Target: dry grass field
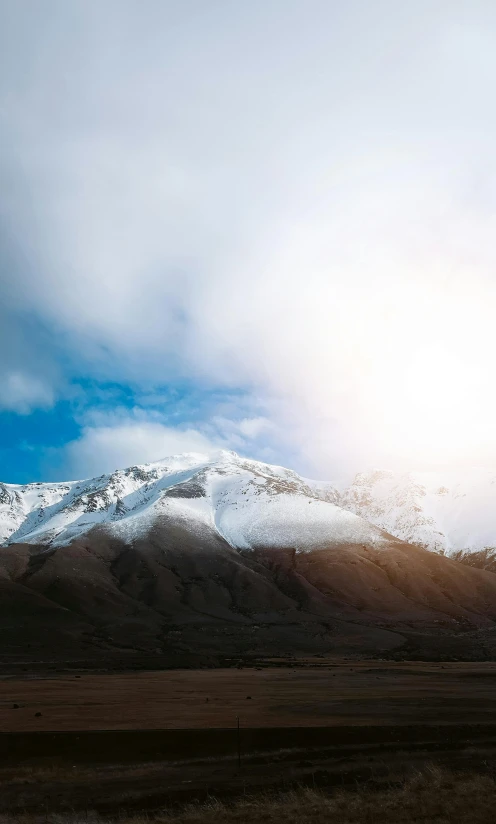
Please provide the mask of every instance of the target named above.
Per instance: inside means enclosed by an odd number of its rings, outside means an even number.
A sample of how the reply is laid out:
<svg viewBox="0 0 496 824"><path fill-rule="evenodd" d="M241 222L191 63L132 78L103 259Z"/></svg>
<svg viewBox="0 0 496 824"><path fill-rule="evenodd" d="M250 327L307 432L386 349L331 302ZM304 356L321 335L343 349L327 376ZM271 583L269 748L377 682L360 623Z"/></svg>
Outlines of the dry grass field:
<svg viewBox="0 0 496 824"><path fill-rule="evenodd" d="M147 821L175 824L226 824L257 821L350 822L486 822L496 799L496 663L331 662L314 660L283 667L267 662L258 667L118 673L67 673L54 677L5 677L0 680L0 824L50 822L68 824L114 820L136 824ZM237 758L235 724L239 715L242 759ZM425 773L418 785L411 784L411 775ZM444 770L425 774L426 764ZM191 801L198 806L181 808Z"/></svg>
<svg viewBox="0 0 496 824"><path fill-rule="evenodd" d="M306 666L162 671L115 674L83 673L41 678L5 678L0 681L0 731L216 728L234 727L238 715L244 727L323 726L348 725L493 723L496 719L496 663L489 663L333 663L323 662Z"/></svg>
<svg viewBox="0 0 496 824"><path fill-rule="evenodd" d="M2 824L105 824L233 824L279 824L282 820L290 824L411 824L418 822L429 824L493 824L496 801L496 783L490 776L462 775L435 768L428 769L392 786L380 789L361 786L348 791L341 791L331 794L311 788L303 788L284 793L268 793L255 796L244 796L232 802L225 802L210 798L206 803L185 805L181 808L167 808L151 813L122 813L109 817L102 817L93 811L50 814L42 810L37 813L6 814L1 817Z"/></svg>

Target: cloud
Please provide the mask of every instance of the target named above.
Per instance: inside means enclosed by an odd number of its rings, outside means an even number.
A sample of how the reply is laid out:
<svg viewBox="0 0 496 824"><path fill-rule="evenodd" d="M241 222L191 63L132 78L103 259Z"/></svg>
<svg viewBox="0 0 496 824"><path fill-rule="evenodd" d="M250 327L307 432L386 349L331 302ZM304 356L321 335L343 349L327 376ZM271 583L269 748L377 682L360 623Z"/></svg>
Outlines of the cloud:
<svg viewBox="0 0 496 824"><path fill-rule="evenodd" d="M185 452L193 452L208 453L215 449L215 444L200 432L194 429L176 429L157 422L130 420L117 425L85 427L79 439L68 444L63 451L64 470L70 474L89 477L131 465L157 461L164 457Z"/></svg>
<svg viewBox="0 0 496 824"><path fill-rule="evenodd" d="M174 454L191 451L205 453L210 453L219 449L234 449L248 456L255 456L263 460L274 459L274 454L267 442L272 440L273 428L271 422L262 416L235 420L223 417L215 417L206 421L199 420L188 424L174 425L170 417L155 409L117 407L112 409L90 409L83 414L81 435L58 450L48 450L45 457L47 468L53 478L55 466L57 477L72 477L93 476L137 463L153 462Z"/></svg>
<svg viewBox="0 0 496 824"><path fill-rule="evenodd" d="M240 419L231 419L217 415L211 419L211 426L221 432L225 438L235 439L240 443L244 443L249 440L254 440L270 432L274 429L274 424L266 417L261 416L253 417L244 417ZM237 409L232 411L238 411Z"/></svg>
<svg viewBox="0 0 496 824"><path fill-rule="evenodd" d="M61 341L60 361L75 359L81 371L139 383L159 383L186 378L212 386L241 387L264 399L270 426L254 420L230 425L230 439L242 445L264 435L280 445L281 455L298 448L301 462L329 475L339 466L496 458L491 412L494 407L492 317L496 288L494 277L495 128L487 102L496 65L495 10L487 3L434 4L421 0L414 5L354 0L343 8L318 0L308 5L285 0L239 4L168 4L148 0L145 13L133 2L49 2L50 11L4 3L0 61L1 127L6 139L0 171L0 220L22 260L13 279L8 266L3 275L11 306L40 318ZM31 353L16 368L29 370ZM138 427L167 426L153 420Z"/></svg>
<svg viewBox="0 0 496 824"><path fill-rule="evenodd" d="M266 418L260 417L254 418L243 418L238 424L239 431L244 436L251 439L259 437L260 435L269 431L273 428L273 423Z"/></svg>
<svg viewBox="0 0 496 824"><path fill-rule="evenodd" d="M25 416L35 409L47 409L54 405L54 394L52 388L41 380L34 376L18 372L10 372L0 378L0 409L16 412Z"/></svg>

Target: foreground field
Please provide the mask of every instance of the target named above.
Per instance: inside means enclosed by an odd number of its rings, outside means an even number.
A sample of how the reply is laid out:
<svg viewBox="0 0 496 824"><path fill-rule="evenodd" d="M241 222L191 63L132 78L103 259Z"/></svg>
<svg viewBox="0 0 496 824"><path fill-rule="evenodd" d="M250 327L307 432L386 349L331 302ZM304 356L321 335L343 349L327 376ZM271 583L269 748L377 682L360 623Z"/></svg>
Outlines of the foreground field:
<svg viewBox="0 0 496 824"><path fill-rule="evenodd" d="M305 666L206 670L185 670L113 674L86 673L47 678L6 678L0 681L0 731L131 729L225 728L235 726L237 717L243 727L257 727L418 724L486 724L496 719L496 663L340 663L322 662Z"/></svg>
<svg viewBox="0 0 496 824"><path fill-rule="evenodd" d="M274 666L272 661L254 668L104 674L83 672L44 678L5 677L0 682L0 815L32 816L80 811L83 817L89 808L102 816L151 814L190 802L201 803L213 797L227 801L249 793L272 794L272 800L243 802L242 806L214 806L157 818L174 823L277 821L381 821L464 821L461 808L454 819L451 811L477 790L492 798L495 792L491 777L496 775L496 663L454 663L448 664L312 661L294 662L292 667ZM449 791L446 777L441 792L450 797L448 806L440 807L425 783L425 816L421 793L415 802L411 788L381 796L386 788L424 770L427 764L462 775L477 772L481 779L457 778L456 792ZM323 795L292 795L276 801L273 793L306 787L332 793L359 785L375 792L350 796L349 809L358 804L353 818L345 818L346 803ZM486 800L476 797L470 821L488 822ZM406 817L395 814L402 798ZM458 792L462 793L454 807L449 805Z"/></svg>
<svg viewBox="0 0 496 824"><path fill-rule="evenodd" d="M111 821L121 824L256 824L278 824L282 821L292 824L385 824L412 824L417 821L426 824L452 824L456 822L475 824L493 824L496 801L496 785L493 777L476 775L466 776L433 768L413 776L397 785L380 789L361 786L345 792L341 791L331 794L308 788L281 794L276 793L245 797L232 803L227 803L210 798L206 804L194 804L178 809L163 809L152 815L123 813L111 819L98 816L94 812L57 814L54 820L48 813L6 815L2 816L2 824L38 824L53 820L58 824L104 824Z"/></svg>

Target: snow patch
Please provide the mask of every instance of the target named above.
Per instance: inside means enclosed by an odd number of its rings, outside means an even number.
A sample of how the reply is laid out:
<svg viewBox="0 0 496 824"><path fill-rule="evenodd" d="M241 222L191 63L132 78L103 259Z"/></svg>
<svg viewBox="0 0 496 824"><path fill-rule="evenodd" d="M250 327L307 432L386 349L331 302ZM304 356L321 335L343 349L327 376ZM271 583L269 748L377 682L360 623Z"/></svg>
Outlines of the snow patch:
<svg viewBox="0 0 496 824"><path fill-rule="evenodd" d="M285 468L242 458L232 452L222 451L207 455L192 453L172 456L154 463L134 466L92 479L59 484L3 485L0 489L0 536L4 543L26 542L47 545L64 545L98 525L128 541L146 534L154 524L163 521L183 522L196 531L215 531L234 548L287 547L301 551L344 543L385 544L383 533L362 519L336 505L338 494L331 485L310 481Z"/></svg>

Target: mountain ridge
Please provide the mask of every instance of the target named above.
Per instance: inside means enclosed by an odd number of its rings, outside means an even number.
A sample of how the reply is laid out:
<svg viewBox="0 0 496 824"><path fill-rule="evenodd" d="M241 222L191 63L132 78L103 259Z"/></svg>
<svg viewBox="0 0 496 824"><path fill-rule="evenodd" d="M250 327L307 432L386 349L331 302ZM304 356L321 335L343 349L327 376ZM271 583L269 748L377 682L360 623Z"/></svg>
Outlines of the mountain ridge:
<svg viewBox="0 0 496 824"><path fill-rule="evenodd" d="M152 463L133 466L91 479L54 484L0 485L0 540L4 543L26 542L53 545L66 544L98 525L103 525L116 535L135 535L148 529L153 520L171 511L176 517L194 520L198 526L214 524L219 534L233 547L245 549L259 545L286 546L293 543L299 549L332 540L333 533L355 535L356 540L382 541L381 529L366 524L361 518L340 508L336 491L329 485L304 479L292 470L242 458L233 452L221 451L212 454L184 453Z"/></svg>
<svg viewBox="0 0 496 824"><path fill-rule="evenodd" d="M302 654L435 658L445 655L481 659L496 655L496 576L410 544L338 505L342 498L332 485L303 478L292 470L246 459L228 451L212 454L190 453L120 470L92 479L57 484L7 485L0 487L0 521L5 539L0 551L0 651L6 661L57 660L122 661L148 661L151 654L165 666L203 665L227 659Z"/></svg>
<svg viewBox="0 0 496 824"><path fill-rule="evenodd" d="M104 523L121 534L127 524L133 533L141 520L145 529L147 506L149 518L159 513L165 499L198 501L189 505L191 518L201 519L200 499L210 496L211 514L204 511L203 518L216 518L219 531L233 546L245 547L251 543L244 524L242 537L233 533L233 518L226 515L229 506L239 512L257 487L273 500L285 494L292 496L292 502L286 501L286 508L291 509L298 496L312 502L330 504L364 519L372 526L406 542L457 558L472 551L474 558L496 545L496 470L474 469L458 472L395 472L375 469L357 474L351 483L344 485L304 478L293 470L242 457L231 451L218 450L211 453L181 453L151 463L135 465L93 478L56 483L8 484L0 482L0 544L23 541L55 545L69 542L98 524ZM220 491L228 475L232 488ZM314 523L318 520L316 507L311 511ZM287 515L281 506L280 516L283 521Z"/></svg>
<svg viewBox="0 0 496 824"><path fill-rule="evenodd" d="M357 474L350 484L341 489L339 496L340 505L403 540L454 557L459 557L460 553L478 553L496 545L496 471L484 468L473 468L457 471L431 472L398 472L374 470Z"/></svg>

